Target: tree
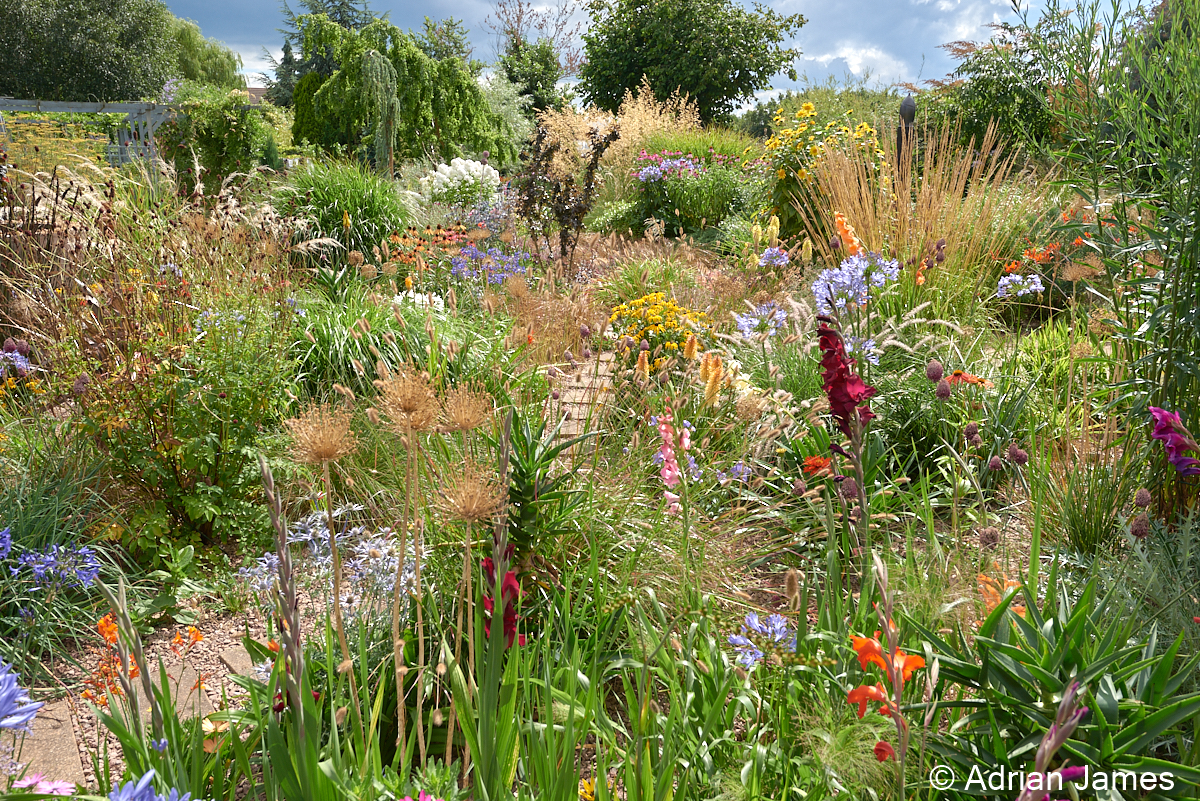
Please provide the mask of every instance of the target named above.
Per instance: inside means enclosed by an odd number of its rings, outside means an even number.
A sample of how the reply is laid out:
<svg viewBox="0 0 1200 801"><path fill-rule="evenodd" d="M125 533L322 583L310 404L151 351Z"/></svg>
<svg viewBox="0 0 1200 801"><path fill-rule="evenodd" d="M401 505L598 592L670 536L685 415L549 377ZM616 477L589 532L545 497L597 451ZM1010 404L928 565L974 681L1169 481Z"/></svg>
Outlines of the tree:
<svg viewBox="0 0 1200 801"><path fill-rule="evenodd" d="M298 78L299 63L295 56L291 42L285 39L280 60L276 62L272 59L274 74L273 78L264 74L260 76L268 86L264 98L274 105L283 108L292 106Z"/></svg>
<svg viewBox="0 0 1200 801"><path fill-rule="evenodd" d="M25 0L0 4L0 94L19 98L86 101L125 101L156 96L178 68L171 30L173 17L162 0Z"/></svg>
<svg viewBox="0 0 1200 801"><path fill-rule="evenodd" d="M505 53L499 59L500 70L506 79L519 87L520 94L530 100L529 112L534 115L549 108L560 109L564 102L564 95L556 85L563 76L551 41L542 37L533 45L517 37L509 38Z"/></svg>
<svg viewBox="0 0 1200 801"><path fill-rule="evenodd" d="M552 48L561 78L577 75L583 60L577 39L583 27L582 22L572 21L579 7L579 0L556 0L555 4L539 10L535 7L532 0L496 0L492 13L485 20L484 25L502 38L507 49L512 43L547 40Z"/></svg>
<svg viewBox="0 0 1200 801"><path fill-rule="evenodd" d="M381 112L393 115L389 85L398 104L394 116L396 148L400 157L431 155L446 161L464 150L495 153L502 158L510 155L511 146L498 116L491 112L478 83L458 57L437 61L424 54L413 37L384 19L377 19L360 29L348 29L335 24L322 14L299 17L305 59L315 52L328 52L339 68L312 95L314 113L337 131L337 141L356 149L364 144L362 132L379 130ZM395 81L374 57L364 57L371 49L386 58L395 74ZM297 117L300 110L302 80L296 91ZM365 68L376 71L372 78L364 74ZM383 131L392 128L391 120L383 123ZM373 156L377 150L372 146L367 153Z"/></svg>
<svg viewBox="0 0 1200 801"><path fill-rule="evenodd" d="M424 33L413 35L418 46L429 57L438 61L454 58L459 58L477 79L485 66L484 62L472 58L473 49L469 42L467 30L463 21L451 17L445 20L435 21L426 15L424 22Z"/></svg>
<svg viewBox="0 0 1200 801"><path fill-rule="evenodd" d="M592 24L583 37L586 62L580 70L582 96L591 104L615 114L627 91L636 95L644 74L656 96L667 97L677 90L690 96L696 103L703 122L729 118L736 103L751 98L755 91L767 88L772 77L783 70L795 81L794 59L800 54L796 48L783 48L783 42L806 22L802 15L782 15L757 3L752 12L729 0L589 0Z"/></svg>
<svg viewBox="0 0 1200 801"><path fill-rule="evenodd" d="M241 57L219 41L204 36L196 22L177 18L172 21L172 36L176 46L178 63L177 76L200 84L231 88L245 88L245 80L240 71L243 65Z"/></svg>

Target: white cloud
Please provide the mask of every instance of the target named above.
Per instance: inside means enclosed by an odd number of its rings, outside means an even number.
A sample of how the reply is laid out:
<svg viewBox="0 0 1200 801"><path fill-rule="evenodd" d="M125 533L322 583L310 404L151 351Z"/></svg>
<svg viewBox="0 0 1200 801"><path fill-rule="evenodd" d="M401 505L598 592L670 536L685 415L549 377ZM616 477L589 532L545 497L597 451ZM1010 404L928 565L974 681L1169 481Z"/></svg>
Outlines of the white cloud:
<svg viewBox="0 0 1200 801"><path fill-rule="evenodd" d="M229 47L239 54L243 63L242 74L246 76L249 86L260 86L264 81L259 77L261 73L272 74L272 66L261 46L248 45L240 44L230 44ZM280 50L271 51L271 56L278 60L283 55Z"/></svg>
<svg viewBox="0 0 1200 801"><path fill-rule="evenodd" d="M833 51L817 55L803 55L802 60L820 64L822 68L828 69L832 66L836 68L838 61L842 62L847 70L855 75L860 76L869 71L872 77L880 81L910 80L912 76L907 64L876 46L858 43L846 42L838 45Z"/></svg>

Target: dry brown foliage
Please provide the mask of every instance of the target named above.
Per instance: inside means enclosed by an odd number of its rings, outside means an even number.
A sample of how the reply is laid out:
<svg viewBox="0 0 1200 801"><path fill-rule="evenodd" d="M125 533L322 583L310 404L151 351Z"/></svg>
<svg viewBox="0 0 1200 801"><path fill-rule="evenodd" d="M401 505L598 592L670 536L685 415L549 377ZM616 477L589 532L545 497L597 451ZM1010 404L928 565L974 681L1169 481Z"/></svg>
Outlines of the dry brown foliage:
<svg viewBox="0 0 1200 801"><path fill-rule="evenodd" d="M529 357L540 362L562 362L568 351L577 358L581 356L585 345L581 330L582 325L587 325L591 331L599 331L606 320L603 310L597 309L590 298L576 291L565 295L530 291L520 279L512 278L505 285L506 292L505 309L515 320L512 336L516 342L529 344Z"/></svg>
<svg viewBox="0 0 1200 801"><path fill-rule="evenodd" d="M681 132L699 130L701 126L697 104L685 94L680 94L678 90L661 102L657 100L647 80L644 76L636 97L629 89L618 111L618 118L621 129L621 138L611 146L605 155L604 164L626 166L631 163L647 140L655 134L671 131Z"/></svg>
<svg viewBox="0 0 1200 801"><path fill-rule="evenodd" d="M956 129L947 126L925 144L921 168L917 170L911 144L899 155L889 137L880 137L886 157L877 169L872 154L830 150L814 169L825 202L820 208L800 210L817 251L826 262L837 262L829 241L821 233L834 211L842 212L853 224L864 248L882 252L885 243L891 252L912 265L934 249L934 243L944 237L947 261L936 269L973 270L1004 242L1003 220L1015 212L1009 199L1014 196L1003 187L1012 174L1014 156L1003 154L993 125L976 148L960 148ZM1031 193L1022 202L1037 205L1039 199Z"/></svg>

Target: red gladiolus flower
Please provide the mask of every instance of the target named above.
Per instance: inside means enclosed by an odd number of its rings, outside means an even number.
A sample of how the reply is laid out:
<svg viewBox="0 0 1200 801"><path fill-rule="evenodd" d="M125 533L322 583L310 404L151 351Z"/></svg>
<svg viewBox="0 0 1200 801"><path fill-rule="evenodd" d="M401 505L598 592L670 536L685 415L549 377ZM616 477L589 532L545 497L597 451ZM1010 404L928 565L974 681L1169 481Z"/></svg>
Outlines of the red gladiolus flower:
<svg viewBox="0 0 1200 801"><path fill-rule="evenodd" d="M503 627L507 643L507 647L511 648L515 640L521 645L525 645L525 638L523 634L517 639L517 626L518 618L516 610L516 602L522 592L514 572L510 570L506 572L501 583L500 596L503 607ZM486 612L485 619L485 634L490 637L490 624L494 611L494 569L491 558L484 560L484 568L493 587L493 595L485 595L483 601Z"/></svg>
<svg viewBox="0 0 1200 801"><path fill-rule="evenodd" d="M878 741L874 747L874 754L879 762L885 762L890 758L895 760L896 756L893 747L885 741Z"/></svg>
<svg viewBox="0 0 1200 801"><path fill-rule="evenodd" d="M875 416L866 402L876 393L876 389L865 384L861 378L851 370L852 360L848 359L840 333L823 323L819 329L819 345L824 354L822 360L824 388L828 396L831 410L840 430L848 437L853 436L852 418L857 413L860 425L864 425Z"/></svg>
<svg viewBox="0 0 1200 801"><path fill-rule="evenodd" d="M858 718L863 718L870 703L879 703L881 706L879 710L880 714L890 714L893 705L881 682L880 683L873 686L867 685L862 685L851 690L847 696L848 703L859 705Z"/></svg>
<svg viewBox="0 0 1200 801"><path fill-rule="evenodd" d="M1184 426L1179 414L1157 407L1149 407L1155 422L1152 438L1163 441L1169 461L1181 475L1189 476L1200 475L1200 459L1186 456L1185 451L1200 451L1200 446Z"/></svg>

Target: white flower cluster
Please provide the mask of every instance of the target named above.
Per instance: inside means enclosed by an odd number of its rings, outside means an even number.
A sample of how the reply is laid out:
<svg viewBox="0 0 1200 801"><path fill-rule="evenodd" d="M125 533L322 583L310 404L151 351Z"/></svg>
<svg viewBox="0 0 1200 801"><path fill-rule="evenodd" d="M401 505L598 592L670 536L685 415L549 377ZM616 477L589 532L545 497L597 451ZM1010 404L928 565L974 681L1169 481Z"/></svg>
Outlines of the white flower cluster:
<svg viewBox="0 0 1200 801"><path fill-rule="evenodd" d="M432 172L420 180L423 194L432 201L461 206L468 206L489 198L499 190L501 181L499 172L489 165L477 161L458 158L454 158L449 165L441 164Z"/></svg>

